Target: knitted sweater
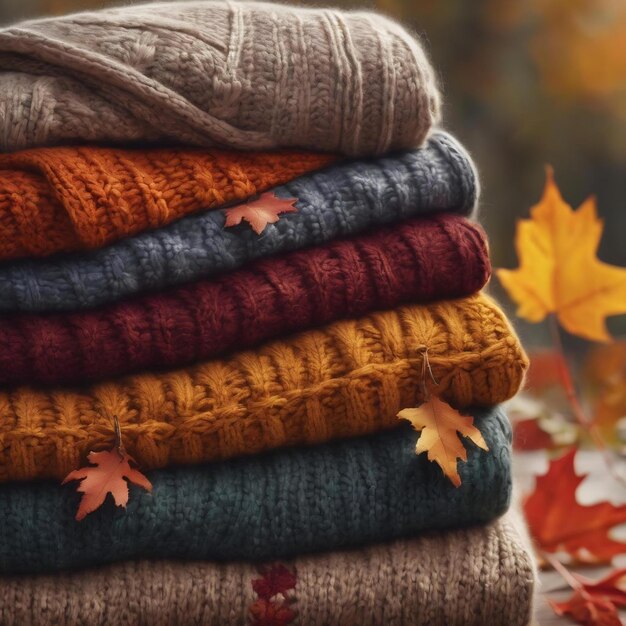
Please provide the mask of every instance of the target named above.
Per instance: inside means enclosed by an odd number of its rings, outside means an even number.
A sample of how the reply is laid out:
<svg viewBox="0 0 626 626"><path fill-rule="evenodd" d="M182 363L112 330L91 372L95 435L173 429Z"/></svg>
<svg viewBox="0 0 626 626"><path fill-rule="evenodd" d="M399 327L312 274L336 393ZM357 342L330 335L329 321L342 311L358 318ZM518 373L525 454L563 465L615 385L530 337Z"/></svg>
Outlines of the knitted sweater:
<svg viewBox="0 0 626 626"><path fill-rule="evenodd" d="M439 116L439 97L432 70L419 43L397 24L374 13L300 8L268 3L207 1L152 4L26 22L0 31L0 108L4 113L0 130L2 151L78 141L113 142L168 140L183 144L232 147L247 150L295 146L354 154L374 154L418 146Z"/></svg>
<svg viewBox="0 0 626 626"><path fill-rule="evenodd" d="M428 301L468 295L482 288L491 272L483 231L459 216L443 215L426 219L416 219L352 239L337 240L320 247L264 259L247 268L170 291L111 305L95 311L50 315L13 315L0 318L0 384L69 383L112 377L139 370L178 366L256 344L264 340L341 318L360 316L374 309L389 309L406 302Z"/></svg>
<svg viewBox="0 0 626 626"><path fill-rule="evenodd" d="M298 554L364 544L411 535L427 529L438 529L484 523L503 513L508 507L511 487L510 460L510 424L500 408L474 413L489 449L488 453L467 442L468 462L458 464L463 484L457 489L425 455L415 456L417 434L409 424L372 436L297 449L291 449L204 466L158 470L147 474L153 486L151 494L133 486L126 511L108 502L80 522L73 520L81 495L75 491L76 484L63 486L45 481L7 483L0 486L0 571L33 573L142 557L226 560L236 559L257 560L285 558Z"/></svg>
<svg viewBox="0 0 626 626"><path fill-rule="evenodd" d="M147 232L94 252L36 261L24 261L0 266L0 310L69 310L103 304L134 293L176 285L240 266L249 261L277 253L306 247L426 213L445 211L467 215L474 209L478 193L476 174L470 158L461 146L449 135L440 132L435 134L423 149L382 159L346 163L303 177L275 190L278 196L297 198L297 213L284 214L277 223L269 225L259 238L247 224L225 229L222 211L209 211L186 218L158 230Z"/></svg>
<svg viewBox="0 0 626 626"><path fill-rule="evenodd" d="M177 562L173 561L133 561L84 571L33 576L0 577L0 622L5 626L24 626L31 623L40 626L109 626L114 623L129 626L258 626L264 622L251 620L251 613L272 605L281 606L281 596L271 597L277 586L265 592L258 582L286 569L293 574L295 586L285 585L290 608L298 614L294 620L281 623L300 626L526 626L530 621L535 577L534 566L525 539L508 515L486 526L430 533L414 538L369 546L362 549L301 556L292 561L260 567L250 563Z"/></svg>
<svg viewBox="0 0 626 626"><path fill-rule="evenodd" d="M88 388L40 390L24 386L0 393L0 480L52 477L61 478L80 465L88 451L111 443L113 416L119 418L126 448L145 470L177 463L194 463L253 453L280 446L317 442L369 433L396 426L398 411L422 402L424 353L426 349L438 384L437 392L458 407L487 406L506 400L518 392L528 361L502 312L484 295L424 306L411 305L353 320L341 321L288 338L264 344L253 352L238 352L224 360L210 361L187 369L165 373L149 373L107 382Z"/></svg>
<svg viewBox="0 0 626 626"><path fill-rule="evenodd" d="M158 228L194 211L240 202L268 189L287 182L306 172L319 168L334 160L328 155L289 152L244 154L226 151L140 150L118 150L107 148L68 148L37 149L0 156L0 260L32 256L44 256L60 251L97 248L147 229Z"/></svg>

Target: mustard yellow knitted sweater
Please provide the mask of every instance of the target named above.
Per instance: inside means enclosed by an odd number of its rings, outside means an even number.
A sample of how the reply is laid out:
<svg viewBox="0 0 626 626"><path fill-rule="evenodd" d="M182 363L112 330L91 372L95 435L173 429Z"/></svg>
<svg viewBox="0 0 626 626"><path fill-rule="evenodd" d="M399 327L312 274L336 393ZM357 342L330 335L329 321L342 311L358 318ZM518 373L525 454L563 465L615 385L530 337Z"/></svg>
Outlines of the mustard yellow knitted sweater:
<svg viewBox="0 0 626 626"><path fill-rule="evenodd" d="M428 305L412 305L351 320L337 322L219 360L176 371L138 375L85 388L44 390L22 387L0 394L0 446L5 452L0 458L0 480L61 477L83 464L87 451L111 445L113 416L118 416L126 449L145 470L180 463L195 463L254 453L286 445L323 442L335 438L357 436L396 426L399 410L419 404L422 399L422 370L425 348L438 385L436 392L458 407L494 405L511 397L520 388L528 360L501 310L488 297L481 295Z"/></svg>

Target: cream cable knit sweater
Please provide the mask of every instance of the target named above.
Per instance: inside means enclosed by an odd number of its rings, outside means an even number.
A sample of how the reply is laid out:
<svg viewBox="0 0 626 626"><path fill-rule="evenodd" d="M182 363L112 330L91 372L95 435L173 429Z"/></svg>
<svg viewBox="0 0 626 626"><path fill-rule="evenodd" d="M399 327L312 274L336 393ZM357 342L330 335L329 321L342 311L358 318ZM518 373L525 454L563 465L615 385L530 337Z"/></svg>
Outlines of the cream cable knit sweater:
<svg viewBox="0 0 626 626"><path fill-rule="evenodd" d="M240 149L271 149L290 146L360 155L376 154L420 145L439 118L439 97L432 70L420 44L395 22L374 13L302 8L265 3L216 1L141 5L25 22L0 30L0 151L77 141L104 142L164 141L203 146L225 146Z"/></svg>

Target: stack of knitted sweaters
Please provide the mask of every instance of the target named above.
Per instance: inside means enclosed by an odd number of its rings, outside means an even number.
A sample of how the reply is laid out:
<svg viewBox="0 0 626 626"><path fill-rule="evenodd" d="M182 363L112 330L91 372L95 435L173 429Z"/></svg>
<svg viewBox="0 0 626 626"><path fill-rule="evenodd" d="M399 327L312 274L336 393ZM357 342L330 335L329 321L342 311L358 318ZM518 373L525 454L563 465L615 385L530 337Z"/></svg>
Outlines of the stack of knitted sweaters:
<svg viewBox="0 0 626 626"><path fill-rule="evenodd" d="M398 25L376 14L239 2L206 1L147 5L27 22L0 31L0 533L0 625L355 625L521 626L529 622L534 577L522 533L507 512L511 491L510 426L499 404L516 394L528 362L499 306L480 292L490 275L486 235L471 219L478 200L477 174L465 149L439 126L439 96L431 68L419 43ZM464 439L468 460L457 463L461 484L456 486L415 446L421 435L397 414L424 402L432 393L473 419L489 450ZM126 509L110 499L79 522L74 518L82 495L63 477L86 464L89 451L111 449L116 421L124 447L153 486L151 493L132 484Z"/></svg>

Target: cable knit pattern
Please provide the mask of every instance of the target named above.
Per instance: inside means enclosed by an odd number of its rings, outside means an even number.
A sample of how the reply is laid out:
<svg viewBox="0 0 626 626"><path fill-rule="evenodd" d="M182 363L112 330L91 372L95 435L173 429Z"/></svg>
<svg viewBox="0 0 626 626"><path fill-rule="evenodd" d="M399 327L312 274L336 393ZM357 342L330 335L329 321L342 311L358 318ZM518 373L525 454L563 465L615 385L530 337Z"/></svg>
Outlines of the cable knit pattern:
<svg viewBox="0 0 626 626"><path fill-rule="evenodd" d="M294 146L346 153L352 155L377 154L418 146L439 117L439 96L432 69L420 44L399 25L376 13L302 8L258 2L202 2L158 3L24 22L0 31L0 108L4 113L0 127L0 148L5 151L78 141L103 142L170 140L180 144L252 150Z"/></svg>
<svg viewBox="0 0 626 626"><path fill-rule="evenodd" d="M440 529L488 522L508 509L511 487L510 424L501 409L491 409L474 413L490 450L486 452L467 442L468 462L458 464L463 485L456 489L436 465L414 451L418 435L407 423L385 433L300 449L291 449L204 466L175 468L147 473L154 489L151 494L133 486L126 511L108 502L79 523L73 519L81 495L75 491L76 484L62 486L50 482L10 483L0 486L0 524L3 540L0 546L0 571L32 573L134 558L231 559L261 560L283 558L318 550L325 551L417 534L426 529Z"/></svg>
<svg viewBox="0 0 626 626"><path fill-rule="evenodd" d="M372 545L361 549L300 556L284 565L296 575L296 587L289 595L293 600L299 626L381 626L527 626L530 620L536 577L529 546L508 513L499 520L483 527L428 533L412 539ZM250 581L261 578L256 565L243 562L228 563L159 561L132 561L90 570L49 575L0 577L0 622L5 626L24 626L31 623L40 626L110 626L123 620L124 626L249 626L249 608L256 598Z"/></svg>
<svg viewBox="0 0 626 626"><path fill-rule="evenodd" d="M206 152L187 150L119 150L107 148L66 148L37 149L0 156L0 260L32 256L44 256L61 251L97 248L147 229L156 229L195 211L240 202L333 161L329 155L289 152L244 154L225 151Z"/></svg>
<svg viewBox="0 0 626 626"><path fill-rule="evenodd" d="M284 215L277 223L268 225L260 238L246 224L225 230L223 211L209 211L182 219L166 227L127 239L97 251L37 261L23 261L0 266L0 311L29 310L33 311L70 310L100 305L138 292L161 289L239 267L247 262L274 254L320 244L339 237L357 234L367 229L428 213L451 212L467 215L473 211L478 195L477 176L470 157L452 136L438 131L423 149L391 157L346 163L300 178L274 191L279 196L297 198L298 212Z"/></svg>
<svg viewBox="0 0 626 626"><path fill-rule="evenodd" d="M397 412L422 402L424 349L428 352L440 395L458 407L489 406L512 397L520 387L528 360L502 312L485 295L424 306L412 305L330 325L262 345L256 351L237 353L225 360L207 362L191 368L162 374L149 373L100 384L89 388L42 390L24 387L0 393L0 446L5 452L0 459L0 480L52 477L61 478L80 465L87 451L110 444L113 416L119 417L126 448L145 470L177 463L198 463L288 445L312 443L376 432L397 425Z"/></svg>
<svg viewBox="0 0 626 626"><path fill-rule="evenodd" d="M458 216L444 215L425 219L417 219L353 239L334 241L327 245L259 261L253 266L210 280L89 312L51 315L17 315L0 317L0 384L75 384L82 381L106 378L144 369L179 366L234 350L254 346L261 341L342 318L359 316L376 309L390 309L407 302L424 302L472 294L483 287L490 274L486 240L481 229Z"/></svg>

